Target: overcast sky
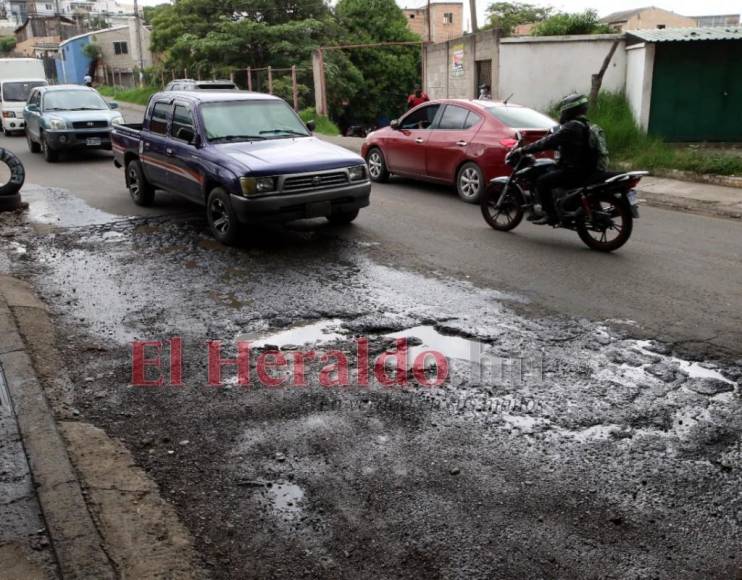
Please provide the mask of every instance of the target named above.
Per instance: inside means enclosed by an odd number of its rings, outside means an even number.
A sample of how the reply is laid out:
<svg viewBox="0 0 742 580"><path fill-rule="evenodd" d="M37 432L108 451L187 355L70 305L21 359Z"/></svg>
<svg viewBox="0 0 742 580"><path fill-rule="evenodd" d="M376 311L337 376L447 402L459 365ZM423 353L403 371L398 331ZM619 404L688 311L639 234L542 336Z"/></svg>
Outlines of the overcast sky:
<svg viewBox="0 0 742 580"><path fill-rule="evenodd" d="M535 1L529 3L544 6L552 6L559 10L569 12L580 11L590 8L596 9L601 16L614 12L652 5L681 14L689 16L696 16L704 14L733 14L742 12L742 0L706 0L702 2L696 0L561 0L543 2ZM476 0L479 21L484 23L486 16L486 10L492 0ZM396 0L399 5L411 7L425 5L427 0ZM468 29L468 0L463 0L466 14L465 25Z"/></svg>

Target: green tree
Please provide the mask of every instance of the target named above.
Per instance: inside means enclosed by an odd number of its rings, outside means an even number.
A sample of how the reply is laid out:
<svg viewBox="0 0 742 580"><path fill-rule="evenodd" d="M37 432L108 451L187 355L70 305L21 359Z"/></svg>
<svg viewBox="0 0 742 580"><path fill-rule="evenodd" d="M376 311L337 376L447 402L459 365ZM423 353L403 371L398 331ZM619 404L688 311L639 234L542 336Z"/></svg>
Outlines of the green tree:
<svg viewBox="0 0 742 580"><path fill-rule="evenodd" d="M354 120L373 123L381 116L396 117L405 110L406 97L420 81L420 46L390 46L344 50L344 57L336 55L339 63L343 57L356 68L361 77L352 74L357 92L349 98L345 97L353 114ZM342 40L347 43L358 44L416 41L420 40L419 36L409 31L405 16L394 0L339 0L335 11L338 23L343 33ZM332 88L328 82L328 97L335 115L339 112L338 95L332 93Z"/></svg>
<svg viewBox="0 0 742 580"><path fill-rule="evenodd" d="M504 36L511 36L516 26L523 24L527 24L541 22L550 16L554 10L550 7L542 7L527 3L517 2L496 2L489 5L488 10L488 19L487 28L500 28Z"/></svg>
<svg viewBox="0 0 742 580"><path fill-rule="evenodd" d="M541 22L533 29L532 34L536 36L550 36L573 35L598 34L606 34L614 31L606 24L600 22L596 11L592 9L588 9L583 12L575 13L560 13L553 15Z"/></svg>
<svg viewBox="0 0 742 580"><path fill-rule="evenodd" d="M4 36L0 38L0 54L7 54L11 52L15 48L16 44L16 38L13 36Z"/></svg>

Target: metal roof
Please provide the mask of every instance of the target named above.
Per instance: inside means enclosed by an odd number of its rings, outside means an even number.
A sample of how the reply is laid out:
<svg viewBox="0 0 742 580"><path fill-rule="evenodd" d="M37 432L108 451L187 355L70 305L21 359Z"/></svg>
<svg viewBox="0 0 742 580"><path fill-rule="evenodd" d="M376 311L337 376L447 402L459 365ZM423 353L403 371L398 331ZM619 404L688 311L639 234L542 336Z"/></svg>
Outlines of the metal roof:
<svg viewBox="0 0 742 580"><path fill-rule="evenodd" d="M652 29L642 30L634 30L626 31L626 35L649 43L670 42L707 41L730 40L742 40L742 27L738 27L728 26L715 28L711 27L697 28Z"/></svg>

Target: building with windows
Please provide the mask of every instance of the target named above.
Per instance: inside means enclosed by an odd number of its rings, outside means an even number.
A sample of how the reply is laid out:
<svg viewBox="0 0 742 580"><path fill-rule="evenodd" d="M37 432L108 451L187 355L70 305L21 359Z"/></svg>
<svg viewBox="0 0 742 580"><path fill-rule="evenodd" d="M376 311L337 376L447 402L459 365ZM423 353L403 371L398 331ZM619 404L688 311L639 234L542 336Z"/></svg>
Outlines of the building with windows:
<svg viewBox="0 0 742 580"><path fill-rule="evenodd" d="M710 15L696 16L692 17L696 22L698 27L720 27L733 26L735 27L740 25L740 14L725 14L723 15Z"/></svg>
<svg viewBox="0 0 742 580"><path fill-rule="evenodd" d="M124 3L117 0L96 0L92 1L70 0L44 0L31 3L24 0L0 0L0 13L5 13L5 18L19 26L25 22L31 12L39 16L54 16L58 15L73 19L85 17L98 17L113 22L120 18L125 18L133 15L133 4ZM34 9L29 11L30 5Z"/></svg>
<svg viewBox="0 0 742 580"><path fill-rule="evenodd" d="M423 41L430 41L436 43L460 37L463 33L463 23L464 9L463 2L450 1L430 2L423 1L412 7L406 7L402 9L405 15L409 29L420 36Z"/></svg>
<svg viewBox="0 0 742 580"><path fill-rule="evenodd" d="M652 6L613 13L601 18L601 22L609 25L617 31L623 31L646 29L683 28L690 28L698 26L694 18L680 15L673 12Z"/></svg>
<svg viewBox="0 0 742 580"><path fill-rule="evenodd" d="M132 16L127 24L72 37L59 45L59 54L57 62L57 76L60 83L68 83L81 84L90 69L91 59L85 53L85 46L92 43L99 45L101 53L96 72L96 82L126 86L135 86L138 81L140 61L135 20ZM153 56L150 49L150 41L151 31L145 26L140 26L143 65L146 70L153 65Z"/></svg>

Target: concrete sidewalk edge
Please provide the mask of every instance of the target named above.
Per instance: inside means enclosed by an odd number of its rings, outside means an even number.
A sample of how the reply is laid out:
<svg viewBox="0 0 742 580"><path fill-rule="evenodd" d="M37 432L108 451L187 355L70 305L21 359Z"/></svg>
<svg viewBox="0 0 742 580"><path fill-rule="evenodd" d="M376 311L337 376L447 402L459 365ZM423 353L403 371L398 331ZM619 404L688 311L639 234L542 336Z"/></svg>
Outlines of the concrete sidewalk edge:
<svg viewBox="0 0 742 580"><path fill-rule="evenodd" d="M0 318L0 335L11 337L8 341L18 347L10 350L6 349L0 355L0 359L35 485L38 498L61 573L64 579L98 578L102 580L116 578L114 568L104 549L102 539L88 510L81 487L50 407L26 350L17 325L16 308L34 308L45 314L45 308L27 284L3 274L0 278L0 310L9 310L11 315Z"/></svg>

